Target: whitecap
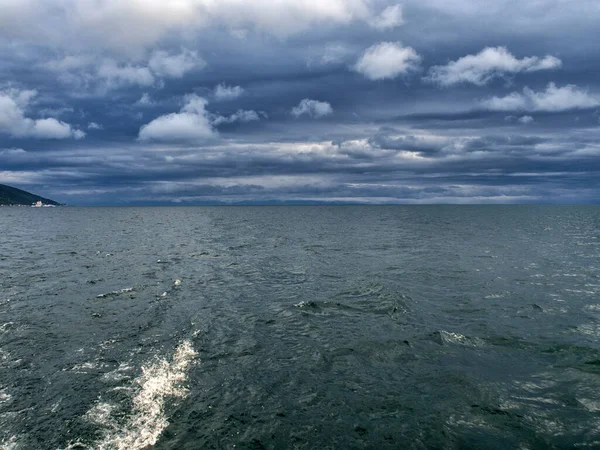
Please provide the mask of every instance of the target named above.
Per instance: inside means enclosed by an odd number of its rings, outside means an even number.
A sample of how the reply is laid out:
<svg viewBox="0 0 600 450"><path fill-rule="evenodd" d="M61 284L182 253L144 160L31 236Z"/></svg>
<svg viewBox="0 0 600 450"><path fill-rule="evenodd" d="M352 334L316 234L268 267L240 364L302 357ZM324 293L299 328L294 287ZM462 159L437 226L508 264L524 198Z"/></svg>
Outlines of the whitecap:
<svg viewBox="0 0 600 450"><path fill-rule="evenodd" d="M8 322L1 325L0 326L0 333L4 333L13 328L14 324L14 322Z"/></svg>
<svg viewBox="0 0 600 450"><path fill-rule="evenodd" d="M105 402L101 402L94 406L86 415L87 419L105 428L104 438L92 447L100 450L131 450L142 449L156 444L160 436L169 424L165 411L165 405L167 398L184 398L188 391L184 386L187 380L187 372L197 353L189 341L184 341L179 345L170 361L163 359L155 361L142 367L142 375L133 382L137 386L132 401L132 409L124 421L118 419L122 414L118 405Z"/></svg>
<svg viewBox="0 0 600 450"><path fill-rule="evenodd" d="M590 336L596 336L596 337L600 336L600 325L594 324L585 324L577 327L577 330L582 334Z"/></svg>
<svg viewBox="0 0 600 450"><path fill-rule="evenodd" d="M87 373L90 371L96 370L100 369L103 366L97 362L83 362L85 363L76 364L72 366L70 370L77 373Z"/></svg>
<svg viewBox="0 0 600 450"><path fill-rule="evenodd" d="M476 337L468 337L458 333L452 332L448 332L443 330L438 332L434 333L434 335L438 335L440 340L442 344L444 343L462 345L466 346L477 347L484 346L485 342L481 339Z"/></svg>
<svg viewBox="0 0 600 450"><path fill-rule="evenodd" d="M104 298L113 296L117 296L122 294L127 293L134 291L134 289L132 288L125 288L123 289L117 290L102 294L98 295L97 298Z"/></svg>

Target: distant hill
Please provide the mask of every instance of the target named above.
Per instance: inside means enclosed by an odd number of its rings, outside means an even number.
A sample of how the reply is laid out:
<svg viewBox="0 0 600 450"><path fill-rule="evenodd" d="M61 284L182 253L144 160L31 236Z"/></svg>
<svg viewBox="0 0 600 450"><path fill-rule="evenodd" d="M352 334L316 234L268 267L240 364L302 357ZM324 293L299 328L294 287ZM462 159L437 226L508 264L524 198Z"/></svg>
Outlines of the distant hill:
<svg viewBox="0 0 600 450"><path fill-rule="evenodd" d="M49 199L38 196L29 192L5 185L0 184L0 205L31 205L40 200L43 204L56 205L60 205L59 203Z"/></svg>

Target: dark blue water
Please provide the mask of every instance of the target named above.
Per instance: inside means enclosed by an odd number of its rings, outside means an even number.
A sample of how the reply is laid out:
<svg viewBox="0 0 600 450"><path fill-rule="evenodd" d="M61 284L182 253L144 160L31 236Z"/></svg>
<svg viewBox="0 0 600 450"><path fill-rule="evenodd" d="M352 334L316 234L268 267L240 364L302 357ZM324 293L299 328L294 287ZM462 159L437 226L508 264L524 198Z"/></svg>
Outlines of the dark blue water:
<svg viewBox="0 0 600 450"><path fill-rule="evenodd" d="M127 449L272 448L331 449L335 448L496 449L600 448L600 207L471 206L404 207L245 207L153 208L0 208L0 449Z"/></svg>

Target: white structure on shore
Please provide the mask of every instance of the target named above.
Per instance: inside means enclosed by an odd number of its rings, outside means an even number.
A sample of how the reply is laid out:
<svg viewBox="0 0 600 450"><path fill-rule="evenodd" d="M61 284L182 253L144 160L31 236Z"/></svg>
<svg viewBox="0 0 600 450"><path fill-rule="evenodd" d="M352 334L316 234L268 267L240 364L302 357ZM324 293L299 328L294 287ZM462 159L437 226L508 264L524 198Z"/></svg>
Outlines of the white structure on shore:
<svg viewBox="0 0 600 450"><path fill-rule="evenodd" d="M44 205L42 201L38 201L33 204L32 203L32 207L53 207L56 205L45 204Z"/></svg>

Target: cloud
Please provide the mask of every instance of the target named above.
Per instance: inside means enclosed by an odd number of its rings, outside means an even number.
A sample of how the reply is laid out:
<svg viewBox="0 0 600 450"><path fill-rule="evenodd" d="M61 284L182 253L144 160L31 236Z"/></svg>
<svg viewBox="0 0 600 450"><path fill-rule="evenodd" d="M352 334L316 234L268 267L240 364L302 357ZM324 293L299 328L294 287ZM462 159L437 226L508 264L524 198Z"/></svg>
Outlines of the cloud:
<svg viewBox="0 0 600 450"><path fill-rule="evenodd" d="M33 98L37 95L37 91L31 90L23 90L21 91L12 89L5 91L0 91L0 133L5 133L13 137L27 137L39 139L65 139L69 138L80 139L85 138L85 133L79 130L73 129L69 124L54 118L33 119L26 117L24 110L29 104Z"/></svg>
<svg viewBox="0 0 600 450"><path fill-rule="evenodd" d="M155 103L152 99L148 93L144 92L139 100L135 102L134 106L145 107L149 107L155 105Z"/></svg>
<svg viewBox="0 0 600 450"><path fill-rule="evenodd" d="M3 13L0 17L0 37L26 39L35 44L60 41L66 46L76 46L84 40L94 45L127 53L139 48L150 47L166 37L184 34L210 27L223 28L235 33L248 30L267 34L281 38L286 38L316 26L329 27L348 24L358 20L367 21L372 20L371 0L329 0L325 2L316 2L312 0L288 0L266 1L244 0L179 0L175 1L155 0L62 0L59 8L51 1L29 0L4 2L2 6ZM79 38L71 43L67 40L74 37Z"/></svg>
<svg viewBox="0 0 600 450"><path fill-rule="evenodd" d="M321 118L325 116L333 114L333 109L329 103L305 98L297 106L293 108L291 112L293 116L297 118L303 115L307 115L313 118Z"/></svg>
<svg viewBox="0 0 600 450"><path fill-rule="evenodd" d="M396 28L404 23L402 7L399 3L398 5L389 6L382 11L380 15L376 16L369 20L369 25L379 30L386 30Z"/></svg>
<svg viewBox="0 0 600 450"><path fill-rule="evenodd" d="M108 90L131 86L151 87L157 85L164 79L179 79L192 70L200 70L206 66L206 62L194 51L184 49L177 53L173 53L161 50L154 51L146 58L135 62L127 61L120 61L114 58L106 57L98 59L85 55L71 55L58 59L45 62L40 66L48 70L58 73L59 79L63 82L74 87L78 87L87 91L91 87L97 87L101 90Z"/></svg>
<svg viewBox="0 0 600 450"><path fill-rule="evenodd" d="M213 95L216 100L222 101L231 100L235 99L239 97L244 94L244 89L239 86L228 86L224 84L220 84L215 87Z"/></svg>
<svg viewBox="0 0 600 450"><path fill-rule="evenodd" d="M401 43L397 42L382 42L368 48L362 55L356 63L353 69L371 80L393 79L400 75L417 69L421 59L414 49L407 47L403 47Z"/></svg>
<svg viewBox="0 0 600 450"><path fill-rule="evenodd" d="M102 130L103 128L103 126L95 122L90 122L87 127L89 131L90 130Z"/></svg>
<svg viewBox="0 0 600 450"><path fill-rule="evenodd" d="M522 124L528 124L534 122L534 118L532 116L526 115L521 117L517 120Z"/></svg>
<svg viewBox="0 0 600 450"><path fill-rule="evenodd" d="M440 152L446 148L452 146L452 141L444 137L421 135L423 136L407 135L401 135L393 129L381 128L369 141L369 145L379 148L389 150L395 150L415 152L425 155L435 154Z"/></svg>
<svg viewBox="0 0 600 450"><path fill-rule="evenodd" d="M255 121L259 121L261 116L266 117L266 113L258 113L253 110L238 110L237 112L227 117L221 116L215 116L212 120L212 124L216 126L225 123L229 123L229 124L238 122L245 123Z"/></svg>
<svg viewBox="0 0 600 450"><path fill-rule="evenodd" d="M504 97L493 97L482 102L482 106L493 111L525 111L534 112L538 111L553 112L557 112L578 109L592 108L600 105L599 100L590 94L587 90L581 89L574 85L567 85L563 87L557 87L555 83L549 83L545 91L537 92L525 87L522 93L518 92L514 92Z"/></svg>
<svg viewBox="0 0 600 450"><path fill-rule="evenodd" d="M152 86L155 81L154 75L149 68L142 66L136 66L128 64L124 65L119 65L116 61L107 59L103 61L97 70L97 76L105 80L108 85L112 87L127 85Z"/></svg>
<svg viewBox="0 0 600 450"><path fill-rule="evenodd" d="M139 141L188 142L199 142L211 140L217 136L216 132L213 127L209 119L208 113L206 110L207 100L196 95L187 95L185 104L179 113L173 113L161 116L147 124L142 126L139 131Z"/></svg>
<svg viewBox="0 0 600 450"><path fill-rule="evenodd" d="M522 72L532 72L560 68L562 64L561 60L553 56L537 57L526 57L520 60L515 57L504 47L488 47L475 55L468 55L443 66L435 66L431 68L425 80L445 87L462 83L471 83L482 87L494 78L507 74L514 74Z"/></svg>
<svg viewBox="0 0 600 450"><path fill-rule="evenodd" d="M36 120L26 119L27 129L23 136L25 136L42 139L65 139L69 138L82 139L87 135L82 131L78 130L73 130L69 124L52 118L47 118Z"/></svg>
<svg viewBox="0 0 600 450"><path fill-rule="evenodd" d="M345 61L348 57L354 53L352 49L348 45L341 43L328 43L319 56L309 58L307 65L309 67L315 64L320 65L339 64Z"/></svg>
<svg viewBox="0 0 600 450"><path fill-rule="evenodd" d="M165 51L155 51L150 58L148 65L156 76L168 78L180 78L186 73L195 69L201 69L206 66L206 62L199 56L197 52L184 49L178 54L171 54Z"/></svg>

